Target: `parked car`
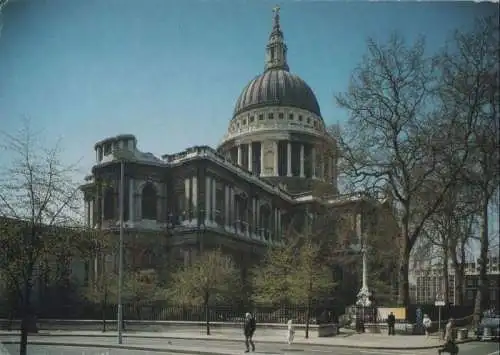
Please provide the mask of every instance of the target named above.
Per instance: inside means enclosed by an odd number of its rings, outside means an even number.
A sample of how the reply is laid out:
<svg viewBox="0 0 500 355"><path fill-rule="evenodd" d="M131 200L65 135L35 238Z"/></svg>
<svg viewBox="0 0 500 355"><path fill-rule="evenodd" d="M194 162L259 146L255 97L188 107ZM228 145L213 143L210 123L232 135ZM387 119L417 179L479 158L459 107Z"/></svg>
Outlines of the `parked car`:
<svg viewBox="0 0 500 355"><path fill-rule="evenodd" d="M476 332L478 339L482 340L483 338L485 328L489 328L490 332L492 338L498 340L500 333L500 314L495 314L488 312L484 314L482 319Z"/></svg>

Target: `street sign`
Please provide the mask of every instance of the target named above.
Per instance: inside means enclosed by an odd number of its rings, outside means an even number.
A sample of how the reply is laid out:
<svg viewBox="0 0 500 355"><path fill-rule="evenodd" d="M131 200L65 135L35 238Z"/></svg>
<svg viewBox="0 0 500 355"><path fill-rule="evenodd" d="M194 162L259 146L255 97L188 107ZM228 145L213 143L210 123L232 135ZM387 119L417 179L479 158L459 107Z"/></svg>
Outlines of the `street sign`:
<svg viewBox="0 0 500 355"><path fill-rule="evenodd" d="M435 302L435 306L445 306L445 302L440 300L436 300Z"/></svg>

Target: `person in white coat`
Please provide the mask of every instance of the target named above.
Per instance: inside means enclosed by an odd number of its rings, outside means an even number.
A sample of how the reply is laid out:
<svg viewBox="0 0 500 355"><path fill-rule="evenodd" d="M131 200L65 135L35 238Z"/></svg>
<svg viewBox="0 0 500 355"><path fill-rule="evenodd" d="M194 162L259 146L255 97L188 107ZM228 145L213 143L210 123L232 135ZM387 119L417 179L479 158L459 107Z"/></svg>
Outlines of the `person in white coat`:
<svg viewBox="0 0 500 355"><path fill-rule="evenodd" d="M295 329L295 325L294 327L293 321L291 318L287 323L288 327L287 334L287 341L289 345L291 345L294 339Z"/></svg>
<svg viewBox="0 0 500 355"><path fill-rule="evenodd" d="M425 332L425 334L428 338L430 330L430 329L432 325L432 321L431 320L427 314L424 314L424 316L422 322Z"/></svg>

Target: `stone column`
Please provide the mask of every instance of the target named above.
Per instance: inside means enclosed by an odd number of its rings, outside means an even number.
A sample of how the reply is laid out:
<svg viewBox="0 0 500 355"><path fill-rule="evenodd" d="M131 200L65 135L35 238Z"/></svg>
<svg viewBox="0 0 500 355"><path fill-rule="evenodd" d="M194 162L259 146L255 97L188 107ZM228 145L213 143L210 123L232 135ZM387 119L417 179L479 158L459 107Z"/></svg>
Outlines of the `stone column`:
<svg viewBox="0 0 500 355"><path fill-rule="evenodd" d="M230 193L229 186L225 185L224 188L224 194L225 202L224 207L225 219L225 223L226 227L229 227L229 222L230 204L229 200L230 196Z"/></svg>
<svg viewBox="0 0 500 355"><path fill-rule="evenodd" d="M253 168L253 155L252 144L251 141L248 145L248 171L252 172Z"/></svg>
<svg viewBox="0 0 500 355"><path fill-rule="evenodd" d="M85 224L88 228L90 226L89 213L90 206L89 208L90 202L87 200L85 200L84 205L84 218Z"/></svg>
<svg viewBox="0 0 500 355"><path fill-rule="evenodd" d="M212 178L211 181L212 186L210 187L212 188L211 193L212 219L215 223L217 212L216 214L217 209L216 202L216 180Z"/></svg>
<svg viewBox="0 0 500 355"><path fill-rule="evenodd" d="M300 177L304 177L304 146L302 143L300 146Z"/></svg>
<svg viewBox="0 0 500 355"><path fill-rule="evenodd" d="M242 146L240 145L238 145L237 150L237 163L240 167L242 164Z"/></svg>
<svg viewBox="0 0 500 355"><path fill-rule="evenodd" d="M316 149L313 145L312 147L311 152L312 167L311 169L312 173L312 177L315 178L316 178Z"/></svg>
<svg viewBox="0 0 500 355"><path fill-rule="evenodd" d="M101 222L101 225L104 220L104 206L105 198L104 200L106 189L102 187L100 188L101 192L100 209L101 209L100 214L101 214L100 219L100 224Z"/></svg>
<svg viewBox="0 0 500 355"><path fill-rule="evenodd" d="M197 211L198 207L197 203L198 191L198 183L197 178L198 177L194 176L192 178L192 202L193 210L196 211ZM194 218L198 218L197 214Z"/></svg>
<svg viewBox="0 0 500 355"><path fill-rule="evenodd" d="M89 204L89 227L93 228L95 224L94 217L94 206L95 200L91 200Z"/></svg>
<svg viewBox="0 0 500 355"><path fill-rule="evenodd" d="M261 146L260 165L260 176L265 176L264 169L264 146L263 142L261 142Z"/></svg>
<svg viewBox="0 0 500 355"><path fill-rule="evenodd" d="M256 224L257 226L256 210L257 202L255 197L253 197L252 200L252 211L251 226L252 230L250 232L251 237L253 237L255 234Z"/></svg>
<svg viewBox="0 0 500 355"><path fill-rule="evenodd" d="M282 210L278 209L278 213L277 218L278 218L277 223L278 223L277 234L277 240L281 240L282 233L281 216L281 211Z"/></svg>
<svg viewBox="0 0 500 355"><path fill-rule="evenodd" d="M279 153L278 145L278 141L274 141L273 143L274 147L274 176L279 176L279 169L278 171L279 163L279 156L278 151Z"/></svg>
<svg viewBox="0 0 500 355"><path fill-rule="evenodd" d="M292 176L292 146L290 140L287 144L287 176L290 177Z"/></svg>
<svg viewBox="0 0 500 355"><path fill-rule="evenodd" d="M129 181L129 191L128 189L129 195L129 207L128 205L129 213L129 221L133 222L135 220L134 209L134 203L135 205L134 196L135 187L134 184L134 179L130 178Z"/></svg>
<svg viewBox="0 0 500 355"><path fill-rule="evenodd" d="M207 176L205 178L205 225L206 223L207 225L211 218L211 207L212 203L211 194L211 177Z"/></svg>
<svg viewBox="0 0 500 355"><path fill-rule="evenodd" d="M260 204L258 199L256 199L256 233L258 238L260 239L261 238L261 234L260 227L261 229L260 214Z"/></svg>
<svg viewBox="0 0 500 355"><path fill-rule="evenodd" d="M229 224L232 229L234 229L235 215L236 211L235 208L235 199L234 188L231 186L229 187L230 191L230 211Z"/></svg>
<svg viewBox="0 0 500 355"><path fill-rule="evenodd" d="M184 188L185 192L185 209L184 214L186 221L191 219L190 215L191 213L191 181L190 177L185 179L185 184Z"/></svg>

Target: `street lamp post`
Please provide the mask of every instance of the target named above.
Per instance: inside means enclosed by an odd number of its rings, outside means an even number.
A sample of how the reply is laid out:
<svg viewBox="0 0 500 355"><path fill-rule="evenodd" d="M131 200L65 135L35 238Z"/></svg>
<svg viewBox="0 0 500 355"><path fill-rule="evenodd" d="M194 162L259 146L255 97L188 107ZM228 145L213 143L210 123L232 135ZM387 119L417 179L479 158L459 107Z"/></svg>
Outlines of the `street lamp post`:
<svg viewBox="0 0 500 355"><path fill-rule="evenodd" d="M123 277L123 273L124 233L124 223L123 219L124 211L124 161L122 157L120 160L120 172L119 195L119 211L120 215L119 220L119 254L118 277L118 294L117 317L118 340L118 344L122 344L123 322L123 312L122 297Z"/></svg>

